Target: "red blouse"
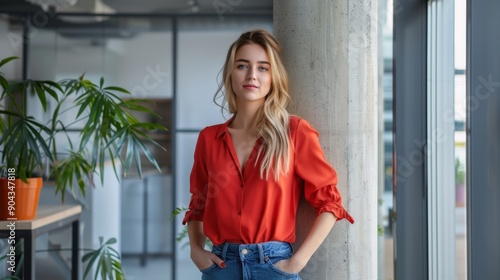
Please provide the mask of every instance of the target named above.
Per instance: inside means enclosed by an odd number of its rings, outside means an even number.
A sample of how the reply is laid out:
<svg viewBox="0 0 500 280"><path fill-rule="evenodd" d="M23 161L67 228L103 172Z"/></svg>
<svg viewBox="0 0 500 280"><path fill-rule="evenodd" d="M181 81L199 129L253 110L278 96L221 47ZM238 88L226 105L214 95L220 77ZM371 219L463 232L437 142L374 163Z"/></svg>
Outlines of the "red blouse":
<svg viewBox="0 0 500 280"><path fill-rule="evenodd" d="M216 245L226 242L247 244L271 241L281 241L293 243L295 239L295 221L298 202L303 191L307 201L315 208L318 215L323 212L332 212L339 220L344 218L353 223L353 219L342 206L341 196L336 186L337 182L336 170L326 161L320 145L317 133L306 120L293 116L290 119L290 135L293 148L290 171L276 182L271 171L268 181L261 179L259 169L261 157L255 162L262 139L257 140L243 171L239 168L239 162L228 129L229 119L226 123L208 127L202 130L199 135L194 155L194 162L190 178L190 187L191 197L189 207L182 224L192 220L203 221L204 234Z"/></svg>

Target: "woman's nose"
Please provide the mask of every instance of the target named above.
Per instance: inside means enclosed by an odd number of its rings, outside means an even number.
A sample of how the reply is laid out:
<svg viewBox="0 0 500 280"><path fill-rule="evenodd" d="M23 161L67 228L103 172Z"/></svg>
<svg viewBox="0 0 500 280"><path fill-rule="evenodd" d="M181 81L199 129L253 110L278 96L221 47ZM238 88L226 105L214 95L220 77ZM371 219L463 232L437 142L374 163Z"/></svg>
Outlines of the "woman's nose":
<svg viewBox="0 0 500 280"><path fill-rule="evenodd" d="M248 75L247 73L247 78L248 80L252 80L256 78L256 70L252 68L249 68Z"/></svg>

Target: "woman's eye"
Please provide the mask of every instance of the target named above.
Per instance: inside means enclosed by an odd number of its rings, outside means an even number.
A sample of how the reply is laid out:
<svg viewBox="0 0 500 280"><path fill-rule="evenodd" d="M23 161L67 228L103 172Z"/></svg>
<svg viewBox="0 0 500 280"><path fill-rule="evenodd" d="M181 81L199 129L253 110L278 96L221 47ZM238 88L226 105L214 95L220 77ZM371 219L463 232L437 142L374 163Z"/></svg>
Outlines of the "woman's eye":
<svg viewBox="0 0 500 280"><path fill-rule="evenodd" d="M260 66L259 69L261 71L268 71L268 68L263 66Z"/></svg>
<svg viewBox="0 0 500 280"><path fill-rule="evenodd" d="M240 65L235 66L238 68L236 69L243 69L247 68L247 66L242 64Z"/></svg>

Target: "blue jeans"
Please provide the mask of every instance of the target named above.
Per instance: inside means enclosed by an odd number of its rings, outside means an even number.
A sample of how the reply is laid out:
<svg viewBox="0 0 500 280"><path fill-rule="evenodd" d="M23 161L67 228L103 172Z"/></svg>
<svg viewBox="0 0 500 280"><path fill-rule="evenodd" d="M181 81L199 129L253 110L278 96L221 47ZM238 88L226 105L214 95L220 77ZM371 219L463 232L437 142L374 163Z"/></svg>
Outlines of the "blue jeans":
<svg viewBox="0 0 500 280"><path fill-rule="evenodd" d="M289 243L272 241L263 243L253 244L242 244L226 243L212 247L212 252L222 259L226 264L226 268L221 268L214 264L207 269L201 270L202 274L202 280L295 280L301 279L297 273L289 273L281 270L274 266L275 263L281 260L290 258L293 253L293 249Z"/></svg>

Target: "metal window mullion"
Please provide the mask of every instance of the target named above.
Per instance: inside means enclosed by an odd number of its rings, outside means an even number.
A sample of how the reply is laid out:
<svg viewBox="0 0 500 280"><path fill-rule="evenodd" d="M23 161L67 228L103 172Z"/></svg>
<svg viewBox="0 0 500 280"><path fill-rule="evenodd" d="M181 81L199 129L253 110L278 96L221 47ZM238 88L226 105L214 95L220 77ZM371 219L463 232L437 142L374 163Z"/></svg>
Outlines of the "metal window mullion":
<svg viewBox="0 0 500 280"><path fill-rule="evenodd" d="M427 154L428 192L428 230L429 238L428 249L429 279L455 279L455 262L450 260L455 260L454 209L454 128L453 79L454 72L453 53L454 44L453 27L453 16L454 12L452 0L430 1L428 7L429 11L428 30L429 34L428 49L428 89L427 98L428 118L427 122L428 146Z"/></svg>
<svg viewBox="0 0 500 280"><path fill-rule="evenodd" d="M394 154L395 158L394 167L394 191L395 265L395 279L413 280L428 279L428 245L426 191L427 164L426 160L427 116L426 98L427 86L427 3L423 1L403 0L394 2L394 81Z"/></svg>
<svg viewBox="0 0 500 280"><path fill-rule="evenodd" d="M436 51L437 53L436 44L437 36L436 1L429 1L428 6L428 21L427 25L428 33L428 58L427 86L428 90L427 95L427 108L428 112L427 127L427 147L426 160L428 163L426 167L427 174L428 212L428 234L429 238L428 249L428 279L435 279L438 273L438 269L436 264L437 260L437 248L436 244L437 238L436 229L437 231L436 202L436 176L435 172L436 162L436 150L435 143L428 140L433 138L433 130L435 127L435 123L436 118L435 114L436 96L436 84L435 80L436 76Z"/></svg>
<svg viewBox="0 0 500 280"><path fill-rule="evenodd" d="M467 0L467 95L467 121L466 141L467 149L466 169L467 179L466 183L467 191L467 229L468 279L498 279L500 274L500 218L500 151L499 137L500 133L499 121L500 117L500 57L498 53L500 46L500 39L498 35L500 0L487 0L477 1Z"/></svg>

